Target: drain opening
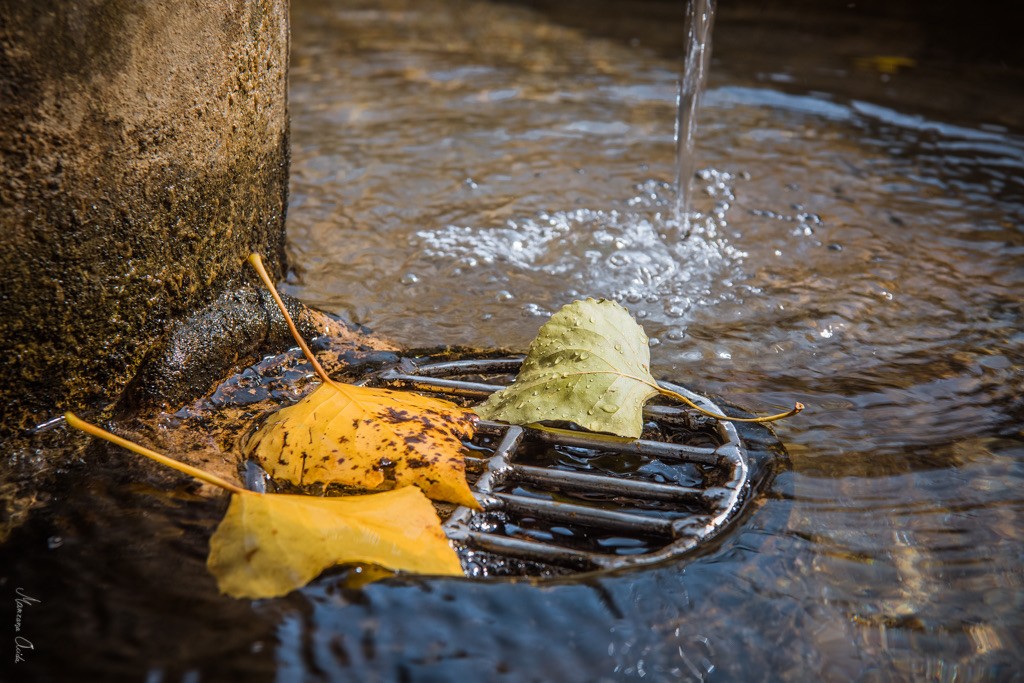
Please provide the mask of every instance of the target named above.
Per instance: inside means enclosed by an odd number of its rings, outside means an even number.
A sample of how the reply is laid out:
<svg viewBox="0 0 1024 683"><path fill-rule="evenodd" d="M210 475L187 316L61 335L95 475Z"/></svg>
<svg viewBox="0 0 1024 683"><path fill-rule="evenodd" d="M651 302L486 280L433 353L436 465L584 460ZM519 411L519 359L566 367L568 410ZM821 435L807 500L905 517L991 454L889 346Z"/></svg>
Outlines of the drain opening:
<svg viewBox="0 0 1024 683"><path fill-rule="evenodd" d="M468 444L467 476L484 511L448 505L445 532L458 546L468 576L544 576L615 569L656 563L691 552L720 534L738 514L758 483L751 475L766 475L769 469L753 465L734 424L709 418L688 408L650 404L645 409L645 428L640 440L628 440L565 428L553 432L481 420L474 440ZM519 358L407 361L369 376L362 383L435 395L469 405L510 383L523 359ZM723 412L711 400L667 381L662 385L687 397L709 412Z"/></svg>

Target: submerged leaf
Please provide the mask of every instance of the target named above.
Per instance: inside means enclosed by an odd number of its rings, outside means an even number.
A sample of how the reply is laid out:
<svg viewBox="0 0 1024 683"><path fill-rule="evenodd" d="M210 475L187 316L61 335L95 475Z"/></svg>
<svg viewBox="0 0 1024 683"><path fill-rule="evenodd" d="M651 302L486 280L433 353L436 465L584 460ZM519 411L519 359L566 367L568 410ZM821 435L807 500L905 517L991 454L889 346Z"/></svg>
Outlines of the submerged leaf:
<svg viewBox="0 0 1024 683"><path fill-rule="evenodd" d="M416 484L431 498L479 508L466 481L462 439L472 437L474 425L472 412L446 401L409 393L344 384L328 381L297 403L273 414L243 447L247 455L254 455L271 476L298 484L335 483L371 490L384 484L387 471L392 470L396 486Z"/></svg>
<svg viewBox="0 0 1024 683"><path fill-rule="evenodd" d="M569 421L592 431L606 432L637 439L642 431L642 409L647 400L660 392L650 370L650 355L647 335L623 307L613 301L588 299L569 304L556 313L541 329L531 345L514 384L493 394L475 410L481 417L517 424L526 424L547 421Z"/></svg>
<svg viewBox="0 0 1024 683"><path fill-rule="evenodd" d="M228 511L212 537L207 565L223 593L237 598L264 598L280 596L305 585L327 568L344 563L369 563L392 569L426 574L462 576L460 561L444 534L432 503L415 487L404 487L383 493L335 498L323 498L295 495L244 493L233 495Z"/></svg>

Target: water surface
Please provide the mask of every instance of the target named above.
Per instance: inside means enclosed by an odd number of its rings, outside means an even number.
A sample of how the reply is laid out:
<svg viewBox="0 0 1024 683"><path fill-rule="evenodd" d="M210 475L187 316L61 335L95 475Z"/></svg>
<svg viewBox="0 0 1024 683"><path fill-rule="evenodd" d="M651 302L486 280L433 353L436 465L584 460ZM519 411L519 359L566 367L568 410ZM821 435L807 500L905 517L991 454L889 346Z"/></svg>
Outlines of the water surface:
<svg viewBox="0 0 1024 683"><path fill-rule="evenodd" d="M282 600L247 602L220 597L204 565L208 538L226 503L172 488L147 465L95 443L79 453L47 505L1 546L4 602L10 608L16 586L41 599L22 615L36 649L11 680L280 681L591 681L1019 680L1024 651L1024 433L1024 314L1024 80L1011 22L923 3L729 2L719 6L709 84L700 116L692 235L681 241L665 230L674 209L676 95L684 8L674 1L294 0L291 93L293 157L287 290L310 303L368 325L408 348L450 344L523 349L549 314L577 296L604 296L626 304L653 339L654 373L754 410L774 411L799 399L809 409L776 428L792 459L753 514L694 561L556 583L412 579L348 589L337 570ZM174 438L180 451L230 448L230 435L175 432L176 418L165 416L141 436L155 443ZM48 433L24 456L45 463Z"/></svg>
<svg viewBox="0 0 1024 683"><path fill-rule="evenodd" d="M684 242L672 241L675 101L683 8L665 4L587 4L393 3L366 5L297 3L293 88L293 196L290 216L291 292L326 309L349 316L409 346L442 343L523 348L549 313L577 296L604 296L624 302L653 337L656 372L757 409L772 410L798 399L811 407L777 429L794 461L760 516L702 561L546 591L478 586L451 588L451 613L436 613L445 598L415 588L413 604L431 615L429 628L452 634L438 671L485 671L480 659L512 667L511 677L579 680L702 677L714 680L1012 680L1024 654L1022 402L1024 254L1024 138L1011 110L1020 106L1020 72L966 31L961 45L940 46L954 17L907 10L767 9L755 3L719 8L709 86L700 116L693 234ZM425 657L428 649L403 637L392 613L412 598L381 590L365 613L393 659ZM361 661L347 670L393 671L389 664ZM465 609L481 622L455 627Z"/></svg>

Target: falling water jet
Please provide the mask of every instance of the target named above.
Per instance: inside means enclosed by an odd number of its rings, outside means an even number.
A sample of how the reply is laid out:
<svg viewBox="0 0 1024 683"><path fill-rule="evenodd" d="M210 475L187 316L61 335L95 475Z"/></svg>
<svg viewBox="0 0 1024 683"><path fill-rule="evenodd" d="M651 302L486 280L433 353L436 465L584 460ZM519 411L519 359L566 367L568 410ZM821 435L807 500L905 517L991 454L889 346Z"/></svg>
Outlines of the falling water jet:
<svg viewBox="0 0 1024 683"><path fill-rule="evenodd" d="M704 87L711 51L711 36L716 0L689 0L685 28L686 43L683 74L679 87L677 102L678 109L675 134L676 144L676 201L674 219L678 241L685 239L690 231L690 216L691 194L696 162L694 155L694 134L696 126L696 114Z"/></svg>

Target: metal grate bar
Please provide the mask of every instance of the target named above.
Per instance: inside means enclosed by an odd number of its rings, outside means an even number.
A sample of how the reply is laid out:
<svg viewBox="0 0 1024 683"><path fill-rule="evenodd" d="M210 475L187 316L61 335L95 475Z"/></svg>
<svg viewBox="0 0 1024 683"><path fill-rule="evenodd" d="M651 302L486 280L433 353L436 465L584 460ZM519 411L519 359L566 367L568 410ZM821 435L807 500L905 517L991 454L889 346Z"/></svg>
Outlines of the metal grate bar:
<svg viewBox="0 0 1024 683"><path fill-rule="evenodd" d="M536 437L544 441L560 445L642 455L660 459L667 458L716 466L721 466L724 462L722 455L715 449L689 446L646 440L628 440L612 437L604 438L580 435L564 430L557 431L537 430Z"/></svg>
<svg viewBox="0 0 1024 683"><path fill-rule="evenodd" d="M428 377L401 373L394 370L382 372L379 378L393 387L415 391L424 391L462 396L467 398L486 399L491 393L503 389L505 385L453 380L435 376ZM689 408L651 404L643 407L644 416L651 418L660 418L686 416L701 420L705 419L700 413ZM456 362L445 364L431 365L432 371L443 365L450 373L471 371L467 369L458 367ZM466 367L480 369L483 364L477 363ZM517 361L509 371L514 373L518 366ZM496 372L493 368L489 372Z"/></svg>
<svg viewBox="0 0 1024 683"><path fill-rule="evenodd" d="M590 570L607 566L607 557L600 555L520 538L467 530L461 534L453 534L453 539L464 543L472 548L532 561L571 567L582 570Z"/></svg>
<svg viewBox="0 0 1024 683"><path fill-rule="evenodd" d="M673 521L612 510L608 510L513 494L496 492L480 501L486 509L497 509L552 521L583 525L654 536L671 537L673 533Z"/></svg>
<svg viewBox="0 0 1024 683"><path fill-rule="evenodd" d="M717 441L716 447L649 440L633 440L572 430L515 426L479 420L476 434L499 440L491 457L470 459L472 471L480 473L473 488L486 513L458 506L443 525L450 538L466 547L503 556L584 571L628 567L656 562L688 552L720 532L733 518L749 488L750 466L733 424L708 418L691 409L653 404L644 408L645 419L653 420L674 440ZM406 361L401 366L383 370L370 379L386 386L478 400L503 387L477 379L514 375L522 364L519 358L445 361L420 365ZM533 466L517 462L525 449L536 448L538 443L582 450L573 457L587 458L589 454L620 454L626 459L636 455L648 462L697 464L704 485L688 486L649 481L611 472L596 473ZM478 529L478 524L529 528L530 519L581 528L571 546L558 545L558 539L546 542ZM600 532L619 533L649 542L649 551L620 555L596 546L586 550L587 539L599 538ZM519 484L545 490L610 497L577 504L511 492ZM676 384L660 383L711 412L722 412L713 402ZM679 513L644 513L644 504L656 502L663 508L669 503L680 503Z"/></svg>
<svg viewBox="0 0 1024 683"><path fill-rule="evenodd" d="M474 487L480 494L490 494L500 480L510 468L509 458L515 451L524 438L525 430L517 426L502 426L507 430L492 455L488 460L486 469L477 481ZM445 531L450 533L469 523L475 511L463 506L459 506L444 524Z"/></svg>
<svg viewBox="0 0 1024 683"><path fill-rule="evenodd" d="M522 465L514 465L507 477L522 482L532 483L542 486L554 486L566 490L603 493L646 500L679 501L703 497L704 490L685 486L619 478L607 476Z"/></svg>
<svg viewBox="0 0 1024 683"><path fill-rule="evenodd" d="M516 374L521 366L524 357L508 357L502 358L463 359L450 361L431 362L428 366L421 366L417 369L421 372L426 371L423 376L428 376L432 378L466 374ZM382 375L386 375L393 370L386 370ZM422 375L413 375L417 378Z"/></svg>
<svg viewBox="0 0 1024 683"><path fill-rule="evenodd" d="M466 382L433 377L428 379L411 375L401 374L396 372L383 374L380 377L392 386L414 391L427 391L445 394L451 394L463 396L469 398L485 398L504 387L500 385L492 385L474 382Z"/></svg>

